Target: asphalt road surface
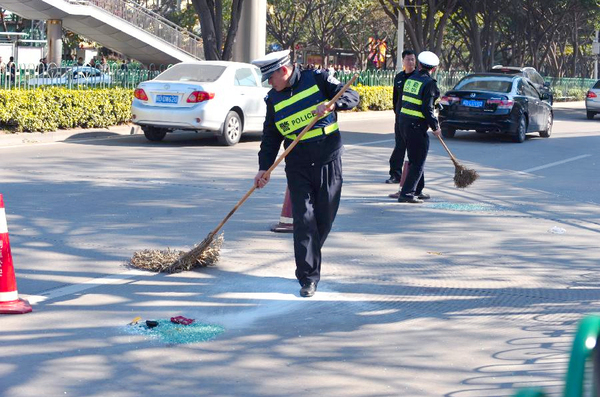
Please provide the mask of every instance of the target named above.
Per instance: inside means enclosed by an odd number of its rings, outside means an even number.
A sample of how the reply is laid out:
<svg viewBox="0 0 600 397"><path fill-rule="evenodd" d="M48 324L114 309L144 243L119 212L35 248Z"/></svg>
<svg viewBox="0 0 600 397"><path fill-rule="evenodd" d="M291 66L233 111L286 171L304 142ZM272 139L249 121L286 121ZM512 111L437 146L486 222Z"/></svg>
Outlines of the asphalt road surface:
<svg viewBox="0 0 600 397"><path fill-rule="evenodd" d="M207 235L249 189L256 170L260 135L247 136L236 147L220 147L210 135L182 133L153 144L124 126L109 131L69 133L64 141L45 140L38 133L0 138L0 192L4 198L20 296L33 302L33 313L0 317L0 396L305 396L511 396L519 386L537 385L555 394L561 389L577 320L600 309L600 282L598 278L600 219L600 179L599 174L600 120L587 120L580 104L556 106L552 138L545 139L533 134L520 145L503 136L461 132L446 142L460 162L480 173L480 180L463 191L453 187L454 166L439 143L433 139L426 167L426 190L433 198L424 205L400 204L386 197L397 187L384 184L393 142L392 113L344 114L340 122L346 146L342 203L333 230L325 245L322 279L315 297L300 299L294 273L292 236L271 233L268 227L279 219L285 188L283 166L276 170L268 187L254 193L224 227L225 241L218 266L177 274L156 274L129 268L126 263L134 252L144 248L189 248ZM213 339L189 344L167 343L126 326L134 318L167 320L179 314L224 331ZM186 337L190 328L176 331Z"/></svg>

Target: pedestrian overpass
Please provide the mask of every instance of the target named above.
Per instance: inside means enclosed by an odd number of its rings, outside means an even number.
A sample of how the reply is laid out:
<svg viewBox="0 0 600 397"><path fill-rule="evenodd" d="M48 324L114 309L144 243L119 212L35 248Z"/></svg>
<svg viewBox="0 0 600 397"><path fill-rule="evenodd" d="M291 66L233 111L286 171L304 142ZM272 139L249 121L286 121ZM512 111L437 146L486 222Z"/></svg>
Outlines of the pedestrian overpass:
<svg viewBox="0 0 600 397"><path fill-rule="evenodd" d="M112 50L146 64L169 64L185 61L199 60L204 58L201 38L171 22L159 15L130 0L0 0L0 6L26 19L50 21L100 44ZM53 44L51 41L49 45L51 50ZM52 40L51 34L47 39Z"/></svg>

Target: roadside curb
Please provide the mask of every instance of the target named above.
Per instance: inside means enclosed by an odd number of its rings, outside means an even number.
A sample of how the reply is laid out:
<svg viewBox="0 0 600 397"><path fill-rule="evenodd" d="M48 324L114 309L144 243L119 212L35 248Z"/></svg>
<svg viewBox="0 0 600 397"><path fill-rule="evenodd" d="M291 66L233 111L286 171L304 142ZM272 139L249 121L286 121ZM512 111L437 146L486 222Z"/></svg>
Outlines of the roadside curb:
<svg viewBox="0 0 600 397"><path fill-rule="evenodd" d="M73 140L80 140L104 137L108 138L117 135L127 135L131 134L132 129L135 125L129 124L119 125L106 128L77 129L61 130L41 133L41 132L5 134L0 134L0 147L17 146L27 144L32 144L49 143Z"/></svg>
<svg viewBox="0 0 600 397"><path fill-rule="evenodd" d="M570 102L554 102L552 106L555 109L585 109L585 101L574 101Z"/></svg>

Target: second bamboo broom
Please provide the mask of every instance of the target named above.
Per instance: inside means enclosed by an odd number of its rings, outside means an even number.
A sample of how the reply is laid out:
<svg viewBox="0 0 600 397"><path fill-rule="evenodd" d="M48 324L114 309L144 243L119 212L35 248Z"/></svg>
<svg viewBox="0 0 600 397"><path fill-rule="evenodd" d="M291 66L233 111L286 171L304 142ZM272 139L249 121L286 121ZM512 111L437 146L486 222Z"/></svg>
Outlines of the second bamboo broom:
<svg viewBox="0 0 600 397"><path fill-rule="evenodd" d="M449 155L455 167L455 172L454 181L456 188L466 188L474 182L480 177L475 170L467 168L460 164L451 152L440 135L438 137L441 143Z"/></svg>
<svg viewBox="0 0 600 397"><path fill-rule="evenodd" d="M238 202L233 208L217 226L214 230L210 232L204 240L198 244L187 253L169 250L146 250L135 253L129 262L132 266L155 271L174 273L192 269L197 266L207 266L213 264L218 260L219 252L223 239L222 235L215 239L218 233L224 225L238 209L257 188L253 185L250 189ZM277 159L269 169L265 172L264 176L268 177L271 173L283 160L298 143L307 132L315 125L319 118L314 117L310 123L303 129L288 147ZM326 105L327 108L334 104L341 96L354 82L358 76L356 73L331 100Z"/></svg>

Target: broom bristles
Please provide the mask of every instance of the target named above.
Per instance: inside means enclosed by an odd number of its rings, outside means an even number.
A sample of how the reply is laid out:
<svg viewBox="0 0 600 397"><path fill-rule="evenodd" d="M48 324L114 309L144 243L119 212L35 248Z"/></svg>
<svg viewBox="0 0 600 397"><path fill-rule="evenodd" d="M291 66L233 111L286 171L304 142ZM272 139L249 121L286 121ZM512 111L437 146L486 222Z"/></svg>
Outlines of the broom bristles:
<svg viewBox="0 0 600 397"><path fill-rule="evenodd" d="M457 188L465 188L469 186L479 178L478 174L475 170L466 168L453 159L455 166L455 170L454 183Z"/></svg>
<svg viewBox="0 0 600 397"><path fill-rule="evenodd" d="M175 273L190 270L195 267L205 267L215 265L219 258L220 253L220 249L224 240L223 233L216 238L211 233L200 243L191 250L187 252L168 249L166 250L145 250L134 253L133 257L129 260L129 265L141 269L159 272Z"/></svg>

